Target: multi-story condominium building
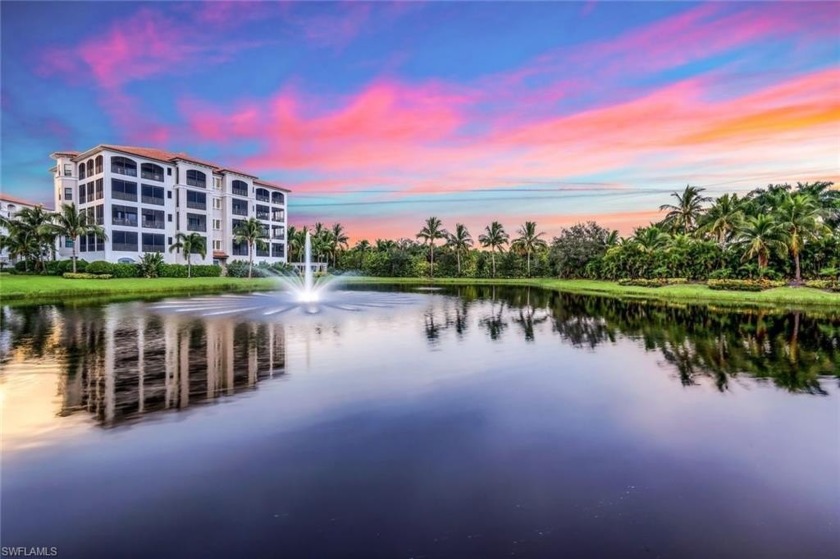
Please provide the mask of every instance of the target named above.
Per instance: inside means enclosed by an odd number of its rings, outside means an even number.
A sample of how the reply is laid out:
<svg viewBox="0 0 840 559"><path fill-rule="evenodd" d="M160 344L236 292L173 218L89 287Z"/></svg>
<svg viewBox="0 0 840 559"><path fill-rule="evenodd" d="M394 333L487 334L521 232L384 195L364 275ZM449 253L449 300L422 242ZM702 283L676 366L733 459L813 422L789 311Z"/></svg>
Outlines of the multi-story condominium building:
<svg viewBox="0 0 840 559"><path fill-rule="evenodd" d="M0 216L9 219L13 219L22 209L29 208L34 208L41 205L33 202L28 201L15 197L6 194L0 193ZM8 264L12 263L7 250L4 248L0 250L0 264ZM7 234L6 229L0 225L0 234ZM51 212L51 209L45 208L46 210Z"/></svg>
<svg viewBox="0 0 840 559"><path fill-rule="evenodd" d="M67 203L74 203L107 231L107 240L102 241L91 235L79 240L78 255L86 260L137 261L141 253L160 252L168 263L185 263L182 254L169 251L177 233L197 232L205 238L206 258L193 254L192 263L206 264L249 259L249 246L234 242L234 231L238 224L253 216L264 225L265 247L256 248L253 262L286 262L286 234L288 190L243 171L231 169L186 155L153 148L107 145L99 145L84 152L57 152L50 155L57 165L50 170L54 175L56 209ZM59 253L62 258L72 254L72 239L61 239Z"/></svg>

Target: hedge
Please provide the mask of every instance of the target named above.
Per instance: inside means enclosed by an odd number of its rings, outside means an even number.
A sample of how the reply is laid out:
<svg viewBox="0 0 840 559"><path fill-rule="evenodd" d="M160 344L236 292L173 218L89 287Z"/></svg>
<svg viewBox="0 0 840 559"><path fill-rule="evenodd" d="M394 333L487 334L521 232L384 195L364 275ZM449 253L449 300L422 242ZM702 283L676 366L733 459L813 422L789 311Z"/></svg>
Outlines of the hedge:
<svg viewBox="0 0 840 559"><path fill-rule="evenodd" d="M184 278L188 278L188 269L187 265L179 264L162 264L159 269L158 277ZM216 265L193 265L191 272L192 277L219 277L222 271L221 267Z"/></svg>
<svg viewBox="0 0 840 559"><path fill-rule="evenodd" d="M750 291L755 292L773 288L782 287L787 283L783 281L775 281L766 279L748 280L724 279L710 280L706 283L711 290L716 290Z"/></svg>
<svg viewBox="0 0 840 559"><path fill-rule="evenodd" d="M840 292L840 281L828 280L810 280L805 282L805 285L808 287L825 290L829 290L833 291Z"/></svg>
<svg viewBox="0 0 840 559"><path fill-rule="evenodd" d="M618 281L619 285L626 286L655 287L661 287L669 285L678 285L685 284L688 282L687 278L656 278L652 279L636 278L631 279L622 279Z"/></svg>
<svg viewBox="0 0 840 559"><path fill-rule="evenodd" d="M81 273L77 273L67 272L69 273L64 273L62 277L69 279L110 279L113 277L109 274L99 274Z"/></svg>
<svg viewBox="0 0 840 559"><path fill-rule="evenodd" d="M101 260L97 260L87 265L85 272L92 274L112 274L113 265L106 261Z"/></svg>

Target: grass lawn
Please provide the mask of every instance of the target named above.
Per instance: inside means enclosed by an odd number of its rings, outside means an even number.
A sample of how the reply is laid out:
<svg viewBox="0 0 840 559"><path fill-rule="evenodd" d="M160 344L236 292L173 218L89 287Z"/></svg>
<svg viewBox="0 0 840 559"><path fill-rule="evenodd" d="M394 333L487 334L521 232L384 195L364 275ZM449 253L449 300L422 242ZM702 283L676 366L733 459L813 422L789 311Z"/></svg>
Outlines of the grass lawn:
<svg viewBox="0 0 840 559"><path fill-rule="evenodd" d="M532 286L564 292L650 300L742 306L764 305L790 307L816 306L840 308L840 294L802 287L785 287L759 292L717 291L700 284L675 285L656 288L621 286L614 282L590 280L524 279L463 279L445 278L433 280L414 278L384 278L344 277L344 281L355 284L448 285L495 285ZM21 276L0 274L0 301L5 304L51 302L84 299L132 299L179 294L235 292L276 289L278 283L272 279L220 278L166 278L148 279L136 278L103 280L69 279L53 276Z"/></svg>

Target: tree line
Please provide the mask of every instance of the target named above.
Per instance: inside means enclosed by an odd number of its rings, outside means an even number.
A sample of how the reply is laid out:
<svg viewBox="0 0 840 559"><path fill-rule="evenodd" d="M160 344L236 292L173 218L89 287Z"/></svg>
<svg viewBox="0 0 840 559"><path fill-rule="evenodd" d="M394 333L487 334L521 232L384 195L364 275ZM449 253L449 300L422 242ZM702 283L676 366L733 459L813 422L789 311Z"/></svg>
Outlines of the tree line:
<svg viewBox="0 0 840 559"><path fill-rule="evenodd" d="M357 271L366 275L401 277L553 277L615 280L626 279L684 278L695 280L735 278L746 279L790 279L796 282L821 276L836 279L840 265L840 191L831 189L833 183L824 181L811 183L779 184L753 190L744 196L725 194L715 199L705 195L705 189L691 186L672 194L673 202L662 205L663 219L635 229L627 238L592 221L565 228L549 242L533 220L524 222L511 235L499 220L491 223L475 238L462 222L447 230L439 218L430 216L413 238L360 240L351 249L341 223L329 228L317 223L314 228L289 228L289 259L300 262L307 230L311 233L313 256L340 271Z"/></svg>

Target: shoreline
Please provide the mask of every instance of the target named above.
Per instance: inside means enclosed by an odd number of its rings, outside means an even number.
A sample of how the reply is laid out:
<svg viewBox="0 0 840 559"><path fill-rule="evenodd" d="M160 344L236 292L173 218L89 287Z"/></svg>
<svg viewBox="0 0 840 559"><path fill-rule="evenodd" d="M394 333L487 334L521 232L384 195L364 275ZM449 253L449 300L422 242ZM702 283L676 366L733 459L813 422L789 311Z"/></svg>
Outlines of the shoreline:
<svg viewBox="0 0 840 559"><path fill-rule="evenodd" d="M340 276L342 283L353 285L479 286L484 285L535 287L560 292L635 300L645 300L675 303L750 307L761 306L796 308L828 307L840 309L840 294L804 287L783 287L757 292L711 290L705 284L688 284L657 287L620 286L615 282L596 280L566 280L545 278L511 279L438 278L433 281L427 278L393 278ZM0 304L15 306L89 301L138 300L168 296L273 290L277 283L271 278L164 278L146 279L142 278L70 280L54 276L25 276L3 275L0 279Z"/></svg>

